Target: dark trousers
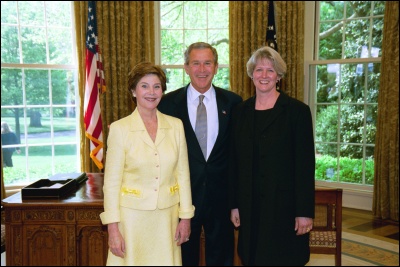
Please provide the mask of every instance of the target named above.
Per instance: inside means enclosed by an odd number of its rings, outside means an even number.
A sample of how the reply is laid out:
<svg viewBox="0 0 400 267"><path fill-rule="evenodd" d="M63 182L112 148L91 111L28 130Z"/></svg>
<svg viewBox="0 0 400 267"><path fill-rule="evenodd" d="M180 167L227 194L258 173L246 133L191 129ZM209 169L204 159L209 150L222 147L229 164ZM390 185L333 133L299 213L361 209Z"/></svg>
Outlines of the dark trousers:
<svg viewBox="0 0 400 267"><path fill-rule="evenodd" d="M7 148L3 148L3 166L6 167L13 167L13 163L12 159L13 151L11 151Z"/></svg>
<svg viewBox="0 0 400 267"><path fill-rule="evenodd" d="M218 215L214 217L211 212L204 209L200 211L200 216L195 216L191 221L191 231L190 240L182 244L182 260L183 266L198 266L199 264L200 239L202 230L204 227L206 266L233 266L234 244L234 229L229 217L229 213L225 216Z"/></svg>

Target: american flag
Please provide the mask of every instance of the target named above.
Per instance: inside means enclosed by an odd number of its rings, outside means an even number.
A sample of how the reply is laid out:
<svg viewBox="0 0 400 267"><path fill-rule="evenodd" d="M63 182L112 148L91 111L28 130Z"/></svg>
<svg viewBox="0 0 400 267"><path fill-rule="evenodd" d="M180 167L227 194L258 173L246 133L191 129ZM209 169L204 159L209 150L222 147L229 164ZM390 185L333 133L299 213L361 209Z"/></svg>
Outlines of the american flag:
<svg viewBox="0 0 400 267"><path fill-rule="evenodd" d="M95 1L88 1L88 18L86 40L86 79L84 105L84 120L86 136L90 141L90 156L96 165L100 170L103 169L103 134L99 94L106 91L103 68L100 51L98 44L97 29L96 16Z"/></svg>
<svg viewBox="0 0 400 267"><path fill-rule="evenodd" d="M278 48L276 34L275 18L274 9L274 1L269 1L268 16L268 22L266 36L266 45L271 47L277 51L278 51Z"/></svg>

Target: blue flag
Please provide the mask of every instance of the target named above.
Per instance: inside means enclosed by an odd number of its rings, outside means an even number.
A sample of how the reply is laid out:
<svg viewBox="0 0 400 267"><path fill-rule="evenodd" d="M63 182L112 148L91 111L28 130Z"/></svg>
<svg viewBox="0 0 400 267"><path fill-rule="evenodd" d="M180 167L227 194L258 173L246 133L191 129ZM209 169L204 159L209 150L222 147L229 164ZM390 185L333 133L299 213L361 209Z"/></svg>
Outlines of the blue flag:
<svg viewBox="0 0 400 267"><path fill-rule="evenodd" d="M268 16L268 22L266 36L266 45L271 47L277 51L278 51L278 47L277 43L276 34L275 17L274 12L274 1L269 1Z"/></svg>

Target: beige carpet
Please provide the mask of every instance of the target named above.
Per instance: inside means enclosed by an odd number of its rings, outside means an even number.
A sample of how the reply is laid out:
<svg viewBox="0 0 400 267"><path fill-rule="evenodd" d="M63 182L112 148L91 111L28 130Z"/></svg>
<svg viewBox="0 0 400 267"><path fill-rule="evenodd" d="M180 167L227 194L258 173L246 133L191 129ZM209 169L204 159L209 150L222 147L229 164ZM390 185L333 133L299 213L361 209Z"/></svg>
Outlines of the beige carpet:
<svg viewBox="0 0 400 267"><path fill-rule="evenodd" d="M342 232L342 266L399 266L399 242L387 238L377 237L376 238L368 237L346 232ZM307 266L334 266L334 255L311 254L311 258Z"/></svg>

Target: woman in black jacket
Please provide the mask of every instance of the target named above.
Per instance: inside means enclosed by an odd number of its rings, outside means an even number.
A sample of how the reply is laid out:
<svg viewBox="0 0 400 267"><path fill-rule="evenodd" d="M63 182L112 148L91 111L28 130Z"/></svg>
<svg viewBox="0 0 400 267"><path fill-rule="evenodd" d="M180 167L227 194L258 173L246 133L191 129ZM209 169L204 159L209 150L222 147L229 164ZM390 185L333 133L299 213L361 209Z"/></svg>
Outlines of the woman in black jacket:
<svg viewBox="0 0 400 267"><path fill-rule="evenodd" d="M239 229L238 252L244 265L305 265L309 260L310 255L309 246L309 232L312 228L314 215L314 186L315 158L312 119L309 107L304 103L293 98L278 90L276 85L286 72L286 64L278 53L270 47L262 47L253 54L247 64L247 72L256 87L256 95L239 104L232 115L233 126L231 151L230 156L230 184L231 222Z"/></svg>

